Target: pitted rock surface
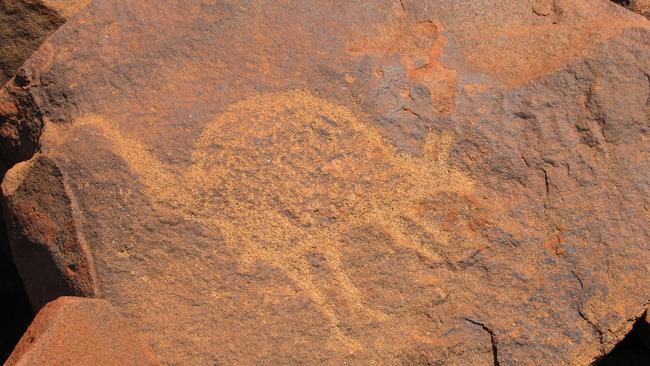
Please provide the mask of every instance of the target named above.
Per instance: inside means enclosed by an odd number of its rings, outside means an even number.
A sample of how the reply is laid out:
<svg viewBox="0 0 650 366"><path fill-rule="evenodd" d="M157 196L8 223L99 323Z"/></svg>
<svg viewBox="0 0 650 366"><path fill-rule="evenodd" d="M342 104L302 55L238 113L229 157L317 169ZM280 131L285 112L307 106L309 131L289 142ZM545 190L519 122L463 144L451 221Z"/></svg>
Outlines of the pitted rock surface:
<svg viewBox="0 0 650 366"><path fill-rule="evenodd" d="M15 259L36 308L61 295L103 297L113 303L165 364L539 364L586 365L608 352L630 329L650 300L645 281L650 265L649 184L650 164L650 22L606 0L492 0L240 2L180 1L131 2L96 0L53 34L23 66L25 78L8 83L0 94L0 143L6 175L2 188Z"/></svg>

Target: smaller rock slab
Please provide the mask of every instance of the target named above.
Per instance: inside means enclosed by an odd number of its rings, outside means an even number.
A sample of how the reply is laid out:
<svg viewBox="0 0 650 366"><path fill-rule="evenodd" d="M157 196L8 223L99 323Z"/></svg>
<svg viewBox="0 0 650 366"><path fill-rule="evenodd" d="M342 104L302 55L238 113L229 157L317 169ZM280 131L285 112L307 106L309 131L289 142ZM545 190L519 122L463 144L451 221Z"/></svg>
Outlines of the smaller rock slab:
<svg viewBox="0 0 650 366"><path fill-rule="evenodd" d="M32 365L158 365L159 363L153 355L135 333L131 331L123 317L105 300L90 299L73 297L61 297L46 305L38 314L5 364L5 366Z"/></svg>

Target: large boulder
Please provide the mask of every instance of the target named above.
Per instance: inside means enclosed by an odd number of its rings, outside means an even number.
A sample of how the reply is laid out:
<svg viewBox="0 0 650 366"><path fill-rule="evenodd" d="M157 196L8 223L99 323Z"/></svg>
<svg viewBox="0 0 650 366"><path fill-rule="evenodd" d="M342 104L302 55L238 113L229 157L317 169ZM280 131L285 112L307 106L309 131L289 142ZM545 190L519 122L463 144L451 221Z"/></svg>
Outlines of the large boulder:
<svg viewBox="0 0 650 366"><path fill-rule="evenodd" d="M11 233L13 254L35 308L63 294L109 299L167 364L540 364L584 365L606 354L625 336L650 300L645 282L650 265L650 22L606 0L348 1L138 1L95 0L45 42L0 94L0 164L8 170L2 186L4 211Z"/></svg>
<svg viewBox="0 0 650 366"><path fill-rule="evenodd" d="M61 26L69 18L86 5L90 0L0 0L0 51L0 86L13 77L18 67L41 45L45 38Z"/></svg>
<svg viewBox="0 0 650 366"><path fill-rule="evenodd" d="M0 0L0 87L13 77L21 64L43 43L44 39L53 32L77 11L87 4L88 0ZM8 309L0 314L0 363L7 357L33 317L33 312L29 304L20 279L12 261L4 225L0 226L0 296L3 308ZM14 152L0 151L0 161L4 161L5 156ZM6 167L1 162L0 174L4 174Z"/></svg>
<svg viewBox="0 0 650 366"><path fill-rule="evenodd" d="M130 328L124 318L105 300L88 299L69 297L61 297L43 307L36 317L7 361L4 366L31 366L60 365L77 366L88 365L143 366L160 364L155 357Z"/></svg>

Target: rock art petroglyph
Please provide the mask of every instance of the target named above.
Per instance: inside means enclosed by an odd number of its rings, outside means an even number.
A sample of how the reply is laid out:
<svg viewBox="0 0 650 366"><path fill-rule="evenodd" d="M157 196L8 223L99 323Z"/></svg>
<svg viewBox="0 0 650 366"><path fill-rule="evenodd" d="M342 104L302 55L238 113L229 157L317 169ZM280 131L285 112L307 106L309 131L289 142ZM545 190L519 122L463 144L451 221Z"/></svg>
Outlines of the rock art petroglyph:
<svg viewBox="0 0 650 366"><path fill-rule="evenodd" d="M46 40L0 91L0 164L5 175L3 207L12 254L35 309L61 295L101 297L113 305L165 365L303 364L482 365L590 364L607 353L628 333L648 304L648 291L641 284L648 274L648 96L649 20L607 0L456 0L286 1L148 1L92 0Z"/></svg>
<svg viewBox="0 0 650 366"><path fill-rule="evenodd" d="M427 200L441 193L472 195L473 181L446 163L447 152L452 142L451 135L430 132L422 157L400 154L386 141L372 125L361 120L346 109L304 91L289 91L255 96L229 106L222 114L205 128L192 156L193 164L178 175L147 150L146 146L113 126L109 120L98 116L87 116L76 121L72 127L57 127L60 133L75 133L76 129L95 128L111 143L116 154L138 177L158 209L168 214L180 214L186 219L216 229L225 239L225 245L242 248L242 266L262 260L280 269L315 301L333 326L340 322L311 275L307 254L311 252L321 253L335 272L336 279L353 305L379 321L388 315L378 309L371 309L342 266L341 249L346 226L375 225L385 230L396 244L414 250L427 262L454 265L448 253L457 251L448 240L448 233L426 215ZM435 237L436 241L424 241L417 233Z"/></svg>

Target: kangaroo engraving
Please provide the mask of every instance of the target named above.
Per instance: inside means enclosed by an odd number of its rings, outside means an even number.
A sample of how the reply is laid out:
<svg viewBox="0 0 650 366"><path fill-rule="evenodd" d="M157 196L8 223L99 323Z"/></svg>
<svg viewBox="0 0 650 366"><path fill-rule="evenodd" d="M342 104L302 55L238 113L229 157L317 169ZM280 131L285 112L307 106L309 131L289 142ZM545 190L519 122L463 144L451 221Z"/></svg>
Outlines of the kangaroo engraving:
<svg viewBox="0 0 650 366"><path fill-rule="evenodd" d="M341 248L347 227L359 225L379 225L396 245L411 249L428 262L448 262L443 245L448 245L448 234L422 212L422 201L443 191L463 195L474 192L474 184L471 179L447 163L447 154L453 140L450 135L431 132L426 140L423 157L399 154L373 125L358 118L350 110L304 91L287 91L276 93L257 95L231 105L205 128L195 146L191 164L178 173L162 162L143 144L111 124L107 119L97 116L87 116L76 121L72 129L93 127L112 144L112 150L138 178L157 210L171 211L199 224L218 228L225 238L224 244L242 249L241 265L246 266L261 260L280 269L314 301L334 327L338 328L340 320L313 277L307 255L314 252L321 253L332 270L343 293L354 307L379 321L389 316L380 310L371 308L342 265ZM435 244L422 239L421 232L436 238Z"/></svg>

